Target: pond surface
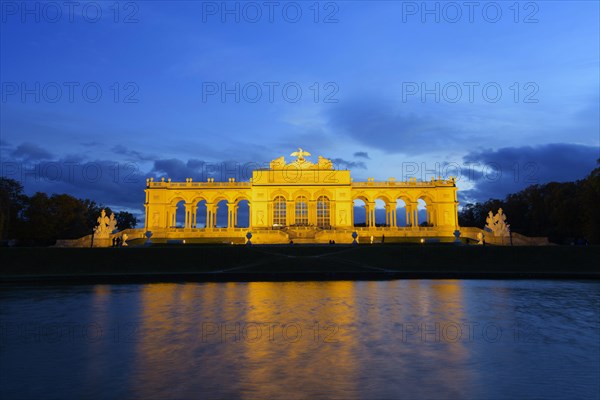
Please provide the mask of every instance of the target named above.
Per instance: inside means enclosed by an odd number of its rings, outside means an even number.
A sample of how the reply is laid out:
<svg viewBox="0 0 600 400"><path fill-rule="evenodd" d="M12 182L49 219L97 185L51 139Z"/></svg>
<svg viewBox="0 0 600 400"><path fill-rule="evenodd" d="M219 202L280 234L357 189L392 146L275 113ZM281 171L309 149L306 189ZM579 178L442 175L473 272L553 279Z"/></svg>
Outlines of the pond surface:
<svg viewBox="0 0 600 400"><path fill-rule="evenodd" d="M147 399L186 398L282 398L531 399L600 398L600 282L505 280L397 280L381 281L214 283L1 287L0 296L0 397L32 399L132 398Z"/></svg>

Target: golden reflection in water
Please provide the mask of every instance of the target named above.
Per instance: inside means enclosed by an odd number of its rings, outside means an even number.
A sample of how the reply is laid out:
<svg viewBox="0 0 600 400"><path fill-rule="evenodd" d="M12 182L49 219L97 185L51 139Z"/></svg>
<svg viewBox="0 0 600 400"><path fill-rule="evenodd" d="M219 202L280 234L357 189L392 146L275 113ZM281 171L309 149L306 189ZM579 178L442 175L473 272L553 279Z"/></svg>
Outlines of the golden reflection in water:
<svg viewBox="0 0 600 400"><path fill-rule="evenodd" d="M248 365L242 378L244 392L248 398L280 398L284 393L286 398L307 398L306 389L310 388L310 392L325 393L346 398L354 398L357 394L355 385L357 372L355 356L358 345L357 338L349 328L354 324L356 308L353 282L311 282L293 283L249 283L248 301L251 305L248 314L248 321L262 322L262 337L254 336L246 342L245 355ZM339 392L339 388L344 388L343 393Z"/></svg>
<svg viewBox="0 0 600 400"><path fill-rule="evenodd" d="M103 360L102 355L109 351L113 337L110 328L110 308L112 296L111 285L95 285L93 288L93 294L87 321L79 321L76 327L77 339L85 341L86 344L85 349L87 358L85 378L86 382L86 387L97 387L103 380L102 372L107 370L106 365L98 364L99 360ZM94 394L90 392L90 397Z"/></svg>
<svg viewBox="0 0 600 400"><path fill-rule="evenodd" d="M142 286L139 323L131 385L132 396L137 398L202 397L203 392L215 397L276 398L306 398L310 392L346 398L416 395L435 396L419 381L425 372L435 379L437 388L459 397L465 394L461 391L472 378L460 367L469 360L463 340L444 340L443 324L465 322L461 281L445 281L323 282L276 282L179 284L155 284ZM438 334L421 335L413 329L422 329L422 322L433 326L440 323ZM410 387L394 387L393 382L411 382ZM185 392L177 392L178 386L185 387ZM409 325L413 331L410 336L407 331Z"/></svg>
<svg viewBox="0 0 600 400"><path fill-rule="evenodd" d="M454 396L462 396L461 389L468 387L475 377L471 375L477 371L464 367L468 362L469 350L465 347L476 338L478 321L467 320L463 293L462 280L439 280L430 282L432 306L428 313L429 317L434 323L433 330L434 334L425 335L427 340L436 340L441 344L441 348L431 348L427 355L438 362L449 366L441 377L450 394Z"/></svg>

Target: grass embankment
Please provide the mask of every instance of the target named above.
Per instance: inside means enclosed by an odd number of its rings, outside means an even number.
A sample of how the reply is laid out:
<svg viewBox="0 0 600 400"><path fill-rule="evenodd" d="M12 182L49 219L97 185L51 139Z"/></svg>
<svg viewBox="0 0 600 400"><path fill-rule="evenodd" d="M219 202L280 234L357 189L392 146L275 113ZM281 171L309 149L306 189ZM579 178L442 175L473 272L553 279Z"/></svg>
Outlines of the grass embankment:
<svg viewBox="0 0 600 400"><path fill-rule="evenodd" d="M345 245L241 246L216 245L132 247L126 248L1 248L0 253L0 282L6 283L22 281L96 283L107 282L194 281L213 281L293 280L429 278L582 278L600 279L600 269L595 265L600 258L600 246L581 247L554 246L542 247L512 247L433 245L387 245Z"/></svg>

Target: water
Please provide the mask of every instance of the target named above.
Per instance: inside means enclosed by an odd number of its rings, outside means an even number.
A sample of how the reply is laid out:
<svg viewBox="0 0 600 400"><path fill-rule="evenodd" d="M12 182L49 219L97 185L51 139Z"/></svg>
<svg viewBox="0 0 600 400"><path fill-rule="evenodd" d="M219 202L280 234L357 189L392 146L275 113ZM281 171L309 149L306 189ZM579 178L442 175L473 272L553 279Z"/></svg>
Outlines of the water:
<svg viewBox="0 0 600 400"><path fill-rule="evenodd" d="M558 281L417 280L370 282L205 283L177 284L1 287L0 398L87 398L282 398L531 399L600 398L600 282Z"/></svg>

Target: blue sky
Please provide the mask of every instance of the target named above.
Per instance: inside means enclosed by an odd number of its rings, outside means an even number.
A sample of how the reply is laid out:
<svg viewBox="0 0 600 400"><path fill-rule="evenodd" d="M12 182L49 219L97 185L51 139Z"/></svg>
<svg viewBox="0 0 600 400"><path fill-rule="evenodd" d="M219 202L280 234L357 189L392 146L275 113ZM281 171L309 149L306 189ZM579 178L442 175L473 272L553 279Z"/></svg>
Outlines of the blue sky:
<svg viewBox="0 0 600 400"><path fill-rule="evenodd" d="M501 2L477 2L471 11L464 2L278 2L166 2L81 2L77 5L60 2L1 2L0 68L1 88L0 147L2 175L23 181L26 191L64 192L92 199L115 208L142 212L146 176L204 179L209 176L246 178L242 172L300 148L335 160L338 167L352 169L355 180L416 177L429 180L432 175L458 175L462 202L501 197L531 184L584 178L600 158L599 2L583 1Z"/></svg>

